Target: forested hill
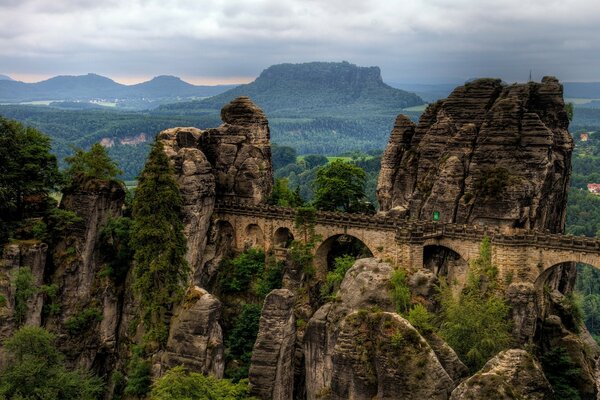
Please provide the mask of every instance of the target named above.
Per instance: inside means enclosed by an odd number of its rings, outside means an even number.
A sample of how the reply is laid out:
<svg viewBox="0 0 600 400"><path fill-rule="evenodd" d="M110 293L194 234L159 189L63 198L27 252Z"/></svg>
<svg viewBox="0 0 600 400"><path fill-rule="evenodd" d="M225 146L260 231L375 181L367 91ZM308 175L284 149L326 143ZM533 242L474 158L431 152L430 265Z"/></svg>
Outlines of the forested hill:
<svg viewBox="0 0 600 400"><path fill-rule="evenodd" d="M361 67L348 63L312 62L300 64L281 64L272 66L263 71L257 79L249 84L241 85L209 99L160 106L159 111L178 113L192 113L209 109L219 109L237 96L248 96L270 116L309 116L363 114L386 114L392 110L395 115L400 109L423 104L423 100L416 94L393 88L382 81L379 67Z"/></svg>
<svg viewBox="0 0 600 400"><path fill-rule="evenodd" d="M140 98L153 99L182 97L187 98L214 96L235 86L233 85L198 86L187 83L175 76L158 76L149 81L133 85L124 85L102 76L93 74L78 76L58 76L36 83L27 83L6 79L0 80L0 102L20 102L54 100L75 100L82 101L102 99L125 99Z"/></svg>

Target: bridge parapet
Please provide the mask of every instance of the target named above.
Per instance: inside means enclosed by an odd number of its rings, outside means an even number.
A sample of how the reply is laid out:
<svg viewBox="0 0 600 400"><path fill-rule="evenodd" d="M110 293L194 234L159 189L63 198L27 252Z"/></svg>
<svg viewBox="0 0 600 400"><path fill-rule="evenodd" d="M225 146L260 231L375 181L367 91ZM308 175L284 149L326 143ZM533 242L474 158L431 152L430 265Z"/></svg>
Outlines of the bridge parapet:
<svg viewBox="0 0 600 400"><path fill-rule="evenodd" d="M482 225L471 225L433 222L434 221L409 221L404 219L374 215L324 211L317 211L315 223L323 225L351 227L372 230L395 232L395 238L398 242L411 243L421 243L429 239L441 238L460 239L467 241L480 241L486 236L490 238L493 244L504 245L515 247L519 246L587 252L600 254L600 239L577 236L550 233L546 231L528 230L516 228L511 229ZM255 204L225 201L219 201L215 206L215 212L291 221L296 218L296 210L292 208L261 204Z"/></svg>

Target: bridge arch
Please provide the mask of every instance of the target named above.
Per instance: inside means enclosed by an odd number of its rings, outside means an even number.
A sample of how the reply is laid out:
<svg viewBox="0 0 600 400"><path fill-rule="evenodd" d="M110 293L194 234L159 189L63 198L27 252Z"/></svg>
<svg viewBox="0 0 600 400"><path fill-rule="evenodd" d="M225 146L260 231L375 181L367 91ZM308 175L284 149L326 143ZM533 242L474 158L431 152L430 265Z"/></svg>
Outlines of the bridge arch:
<svg viewBox="0 0 600 400"><path fill-rule="evenodd" d="M244 250L249 248L254 247L260 248L264 250L265 248L265 239L263 230L257 223L251 223L246 226L245 231Z"/></svg>
<svg viewBox="0 0 600 400"><path fill-rule="evenodd" d="M291 243L294 239L294 235L290 229L282 226L276 229L273 236L273 246L281 248L288 248Z"/></svg>
<svg viewBox="0 0 600 400"><path fill-rule="evenodd" d="M423 267L432 272L437 276L446 280L451 286L455 286L459 290L464 286L467 277L469 265L467 261L456 251L453 248L438 243L434 244L428 244L423 246Z"/></svg>
<svg viewBox="0 0 600 400"><path fill-rule="evenodd" d="M357 259L371 257L373 256L373 251L361 240L353 235L345 234L335 234L324 240L318 247L315 253L314 264L317 270L319 276L324 277L328 271L332 269L335 258L345 255L351 255Z"/></svg>

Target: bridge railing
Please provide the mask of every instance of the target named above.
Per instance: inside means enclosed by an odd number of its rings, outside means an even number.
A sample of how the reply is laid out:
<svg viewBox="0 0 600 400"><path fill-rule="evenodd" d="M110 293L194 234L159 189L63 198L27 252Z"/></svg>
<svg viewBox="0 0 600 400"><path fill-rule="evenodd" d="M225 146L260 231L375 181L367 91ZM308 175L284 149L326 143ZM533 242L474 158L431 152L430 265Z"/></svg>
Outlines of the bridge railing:
<svg viewBox="0 0 600 400"><path fill-rule="evenodd" d="M402 218L379 215L356 214L326 211L316 211L316 223L335 226L349 226L372 230L394 231L398 241L411 242L420 242L430 239L446 237L446 238L480 240L484 237L489 237L494 243L515 246L531 246L591 252L600 252L600 239L581 236L576 236L550 233L546 231L499 227L495 226L442 223L430 221L410 221ZM272 219L281 219L293 222L296 216L296 210L292 208L261 204L256 204L226 201L219 201L215 206L215 212L220 213L251 216Z"/></svg>

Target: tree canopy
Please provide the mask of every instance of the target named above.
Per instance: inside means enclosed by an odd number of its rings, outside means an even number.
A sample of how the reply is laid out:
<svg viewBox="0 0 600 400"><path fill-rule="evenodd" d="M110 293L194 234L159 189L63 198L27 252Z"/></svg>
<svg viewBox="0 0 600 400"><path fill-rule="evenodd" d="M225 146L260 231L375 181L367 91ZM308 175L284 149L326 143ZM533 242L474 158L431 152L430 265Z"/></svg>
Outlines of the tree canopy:
<svg viewBox="0 0 600 400"><path fill-rule="evenodd" d="M86 177L106 180L110 180L115 178L124 172L117 167L117 163L110 158L105 148L100 143L95 143L88 152L76 147L74 155L64 158L69 165L66 174L72 179L77 176L81 175Z"/></svg>
<svg viewBox="0 0 600 400"><path fill-rule="evenodd" d="M362 212L372 209L366 199L365 190L366 174L363 169L352 164L341 160L335 160L317 171L315 182L315 199L314 203L315 207L322 210L350 212Z"/></svg>
<svg viewBox="0 0 600 400"><path fill-rule="evenodd" d="M58 170L56 157L50 153L51 148L50 139L42 133L31 127L27 127L15 121L0 117L0 214L6 216L10 214L18 218L22 216L28 199L40 196L44 197L61 183L61 176Z"/></svg>
<svg viewBox="0 0 600 400"><path fill-rule="evenodd" d="M4 347L7 351L9 360L5 369L0 372L0 398L31 400L75 399L88 400L97 399L102 393L103 386L101 380L85 372L66 370L63 361L63 355L55 348L55 336L42 328L36 327L23 327L15 333L13 337L6 341Z"/></svg>

